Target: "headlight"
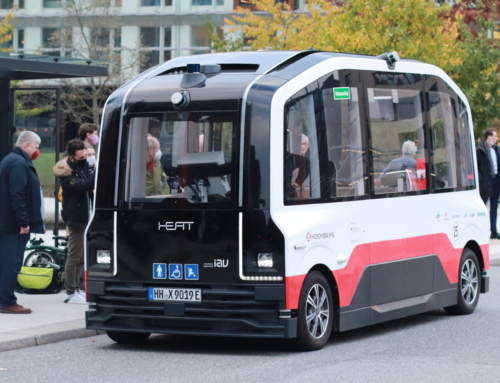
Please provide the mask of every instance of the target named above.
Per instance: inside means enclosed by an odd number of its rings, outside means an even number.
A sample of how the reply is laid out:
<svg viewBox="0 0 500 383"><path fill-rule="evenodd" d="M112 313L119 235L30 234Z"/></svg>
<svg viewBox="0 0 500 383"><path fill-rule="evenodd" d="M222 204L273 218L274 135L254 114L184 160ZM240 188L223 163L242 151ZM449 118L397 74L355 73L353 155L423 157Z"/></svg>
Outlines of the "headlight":
<svg viewBox="0 0 500 383"><path fill-rule="evenodd" d="M110 251L108 250L97 250L96 259L97 264L110 264L111 262Z"/></svg>
<svg viewBox="0 0 500 383"><path fill-rule="evenodd" d="M273 261L272 254L270 253L259 253L258 256L257 263L258 267L265 268L272 268L273 266Z"/></svg>

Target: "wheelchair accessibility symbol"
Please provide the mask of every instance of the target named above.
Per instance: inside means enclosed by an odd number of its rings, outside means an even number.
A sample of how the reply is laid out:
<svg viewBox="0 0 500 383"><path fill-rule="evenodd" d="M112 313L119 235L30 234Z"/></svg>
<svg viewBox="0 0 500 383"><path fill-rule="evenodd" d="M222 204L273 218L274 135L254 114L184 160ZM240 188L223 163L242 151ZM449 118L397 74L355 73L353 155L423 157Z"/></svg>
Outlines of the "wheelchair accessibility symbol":
<svg viewBox="0 0 500 383"><path fill-rule="evenodd" d="M169 279L174 280L182 280L182 264L169 264Z"/></svg>
<svg viewBox="0 0 500 383"><path fill-rule="evenodd" d="M458 224L456 221L453 226L453 234L454 240L457 240L459 235L458 230Z"/></svg>
<svg viewBox="0 0 500 383"><path fill-rule="evenodd" d="M185 264L185 279L188 280L197 280L199 279L198 266L197 264Z"/></svg>

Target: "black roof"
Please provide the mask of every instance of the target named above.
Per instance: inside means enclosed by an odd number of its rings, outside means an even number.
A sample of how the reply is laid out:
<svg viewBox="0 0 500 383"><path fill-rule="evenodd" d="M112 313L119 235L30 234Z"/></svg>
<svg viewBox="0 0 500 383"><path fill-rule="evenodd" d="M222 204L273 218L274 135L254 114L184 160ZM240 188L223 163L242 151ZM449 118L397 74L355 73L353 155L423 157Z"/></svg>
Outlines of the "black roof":
<svg viewBox="0 0 500 383"><path fill-rule="evenodd" d="M304 58L308 57L317 63L329 58L342 57L365 59L373 59L377 56L368 55L310 50L304 51L257 51L235 52L204 54L176 58L160 65L162 71L156 75L179 73L175 71L186 71L186 64L222 64L224 72L224 65L228 67L240 65L247 65L249 70L253 65L254 69L250 71L258 75L266 72L277 65L283 63L283 66L288 66ZM400 61L411 61L415 62L415 60L400 59ZM244 72L250 72L247 70L241 70Z"/></svg>

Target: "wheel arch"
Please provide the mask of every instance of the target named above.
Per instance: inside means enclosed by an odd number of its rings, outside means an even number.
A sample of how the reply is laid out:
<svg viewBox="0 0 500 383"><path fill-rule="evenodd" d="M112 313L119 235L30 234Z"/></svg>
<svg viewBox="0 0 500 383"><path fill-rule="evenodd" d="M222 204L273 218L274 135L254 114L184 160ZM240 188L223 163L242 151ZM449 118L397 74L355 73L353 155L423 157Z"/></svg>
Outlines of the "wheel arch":
<svg viewBox="0 0 500 383"><path fill-rule="evenodd" d="M469 240L464 247L464 249L467 248L472 250L475 254L478 260L481 270L485 270L485 266L483 254L480 247L476 241L472 240Z"/></svg>
<svg viewBox="0 0 500 383"><path fill-rule="evenodd" d="M333 326L334 331L339 331L339 321L340 317L339 312L340 302L338 289L338 285L333 273L326 265L322 264L317 264L311 268L308 273L309 275L313 271L317 271L321 273L326 279L329 285L332 295L334 306L334 328Z"/></svg>

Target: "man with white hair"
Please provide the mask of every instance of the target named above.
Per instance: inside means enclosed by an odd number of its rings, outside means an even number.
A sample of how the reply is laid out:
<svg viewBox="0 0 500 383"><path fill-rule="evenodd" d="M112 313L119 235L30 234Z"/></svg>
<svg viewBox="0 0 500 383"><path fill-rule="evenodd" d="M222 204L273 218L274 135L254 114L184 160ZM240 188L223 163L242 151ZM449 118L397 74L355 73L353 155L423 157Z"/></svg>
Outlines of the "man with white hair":
<svg viewBox="0 0 500 383"><path fill-rule="evenodd" d="M18 275L21 269L26 245L31 233L44 233L45 229L43 215L43 195L39 180L33 162L39 155L40 136L30 131L25 131L20 134L16 144L16 148L0 162L0 313L21 314L30 314L31 310L17 304L17 299L14 293Z"/></svg>
<svg viewBox="0 0 500 383"><path fill-rule="evenodd" d="M417 161L414 159L417 149L415 142L410 140L408 140L403 143L402 148L402 156L392 160L390 162L387 166L382 173L385 174L389 172L400 171L406 169L412 169L416 168Z"/></svg>

